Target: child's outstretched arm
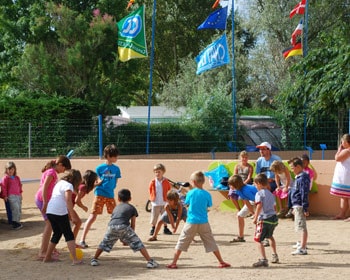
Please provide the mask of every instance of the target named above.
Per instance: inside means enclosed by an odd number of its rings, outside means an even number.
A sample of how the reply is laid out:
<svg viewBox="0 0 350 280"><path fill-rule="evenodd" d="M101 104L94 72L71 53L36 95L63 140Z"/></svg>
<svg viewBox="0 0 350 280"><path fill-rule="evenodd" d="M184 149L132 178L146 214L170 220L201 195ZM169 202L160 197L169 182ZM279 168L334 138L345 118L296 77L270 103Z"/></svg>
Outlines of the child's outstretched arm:
<svg viewBox="0 0 350 280"><path fill-rule="evenodd" d="M181 203L178 203L178 209L176 222L175 227L173 231L173 233L175 233L178 227L181 220L183 209L183 207Z"/></svg>
<svg viewBox="0 0 350 280"><path fill-rule="evenodd" d="M86 192L84 191L79 190L75 201L76 205L78 206L86 212L88 211L88 207L86 206L82 203L82 199L86 194Z"/></svg>

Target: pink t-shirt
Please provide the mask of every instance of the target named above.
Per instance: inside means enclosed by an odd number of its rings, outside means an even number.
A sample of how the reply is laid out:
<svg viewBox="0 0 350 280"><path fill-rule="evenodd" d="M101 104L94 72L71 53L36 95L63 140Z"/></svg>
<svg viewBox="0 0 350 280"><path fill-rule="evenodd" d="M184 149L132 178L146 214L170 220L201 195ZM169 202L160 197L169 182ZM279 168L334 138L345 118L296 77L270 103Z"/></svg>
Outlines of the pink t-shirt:
<svg viewBox="0 0 350 280"><path fill-rule="evenodd" d="M21 195L22 191L22 184L19 177L17 176L13 176L5 175L2 180L2 184L3 186L2 188L4 197L8 197L10 195Z"/></svg>
<svg viewBox="0 0 350 280"><path fill-rule="evenodd" d="M40 183L40 186L36 194L36 199L40 201L43 201L42 193L43 191L43 186L45 181L48 176L52 176L53 178L49 186L48 187L47 193L48 197L48 201L49 201L52 195L52 193L53 189L57 182L58 177L57 173L54 168L49 168L51 169L46 170L42 175Z"/></svg>

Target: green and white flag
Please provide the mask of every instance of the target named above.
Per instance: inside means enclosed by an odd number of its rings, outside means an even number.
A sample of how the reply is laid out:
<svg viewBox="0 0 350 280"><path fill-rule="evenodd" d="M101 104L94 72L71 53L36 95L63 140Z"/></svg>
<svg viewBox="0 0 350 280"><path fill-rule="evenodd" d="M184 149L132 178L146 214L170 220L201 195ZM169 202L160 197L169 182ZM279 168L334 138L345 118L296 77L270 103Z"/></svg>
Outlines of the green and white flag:
<svg viewBox="0 0 350 280"><path fill-rule="evenodd" d="M145 27L144 13L145 5L142 5L141 7L128 15L128 16L117 22L118 32L118 48L119 60L123 62L127 61L134 58L143 58L148 56L146 44Z"/></svg>

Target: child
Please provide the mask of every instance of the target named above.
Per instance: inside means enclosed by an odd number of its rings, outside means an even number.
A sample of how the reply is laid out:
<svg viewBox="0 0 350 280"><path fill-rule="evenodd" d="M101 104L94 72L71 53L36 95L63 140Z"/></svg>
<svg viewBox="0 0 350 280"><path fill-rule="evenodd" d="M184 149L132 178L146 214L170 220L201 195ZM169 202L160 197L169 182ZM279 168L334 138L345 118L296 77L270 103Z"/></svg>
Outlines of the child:
<svg viewBox="0 0 350 280"><path fill-rule="evenodd" d="M69 158L61 154L56 160L50 161L42 168L42 174L40 182L40 186L35 196L35 202L37 206L41 212L45 222L45 225L42 237L41 247L39 252L38 259L43 259L46 255L46 253L50 239L52 231L51 225L46 215L46 211L48 203L51 197L53 189L56 183L57 183L58 175L59 174L71 169L71 164ZM55 256L56 258L59 252L55 251Z"/></svg>
<svg viewBox="0 0 350 280"><path fill-rule="evenodd" d="M146 260L147 262L146 268L156 268L159 264L151 258L148 253L144 245L134 230L135 230L136 217L138 217L138 213L135 207L128 202L131 200L131 192L127 189L121 189L118 193L118 204L113 211L110 222L109 222L107 231L94 256L91 260L91 266L98 266L99 264L98 259L101 254L104 251L109 253L112 249L116 241L120 240L124 244L129 245L134 252L139 251Z"/></svg>
<svg viewBox="0 0 350 280"><path fill-rule="evenodd" d="M10 208L12 229L17 230L21 229L24 226L20 222L21 215L22 201L22 184L19 177L17 175L17 171L16 166L14 162L11 161L6 164L5 169L5 175L2 179L2 195L5 201Z"/></svg>
<svg viewBox="0 0 350 280"><path fill-rule="evenodd" d="M273 252L271 263L278 263L279 260L276 249L276 243L273 234L275 228L278 224L278 220L275 209L275 198L273 194L269 191L270 185L267 176L264 174L258 174L254 179L254 183L258 190L255 197L256 210L253 219L253 223L256 224L256 229L254 239L258 244L258 248L262 258L257 262L253 264L253 267L268 267L268 261L266 257L265 248L263 242L262 242L265 238L270 240L270 244Z"/></svg>
<svg viewBox="0 0 350 280"><path fill-rule="evenodd" d="M279 161L273 161L270 167L270 170L275 173L275 179L277 187L276 190L272 193L276 196L276 200L278 205L279 213L278 211L277 216L280 218L285 217L285 216L288 212L289 209L288 204L288 192L292 183L291 175L288 169L284 164L283 162Z"/></svg>
<svg viewBox="0 0 350 280"><path fill-rule="evenodd" d="M97 174L101 180L101 184L97 185L94 191L95 197L90 215L85 223L81 239L79 245L83 248L89 248L85 241L88 232L95 221L98 215L102 215L104 205L106 205L107 211L111 215L116 205L116 202L114 198L114 191L117 185L118 179L121 178L120 168L114 164L117 160L119 153L118 148L112 144L108 145L104 148L104 157L106 160L106 162L97 166L96 171Z"/></svg>
<svg viewBox="0 0 350 280"><path fill-rule="evenodd" d="M233 239L230 243L239 242L245 242L244 235L244 218L248 217L252 213L254 213L254 209L252 203L254 202L257 191L256 187L252 185L245 184L241 176L239 175L232 175L228 180L228 184L231 189L235 190L237 195L243 200L244 206L239 210L237 214L238 222L239 233L238 237Z"/></svg>
<svg viewBox="0 0 350 280"><path fill-rule="evenodd" d="M239 156L241 163L237 164L235 167L234 171L234 175L239 175L242 177L244 185L245 184L251 184L252 182L253 167L252 165L248 163L248 154L246 151L242 151Z"/></svg>
<svg viewBox="0 0 350 280"><path fill-rule="evenodd" d="M151 181L149 185L149 189L150 199L152 207L151 212L151 218L150 222L152 226L150 231L150 235L153 236L158 219L159 215L163 213L165 204L166 204L168 191L171 190L171 185L169 181L163 176L166 171L164 164L156 164L153 169L154 175L155 173L155 178ZM166 224L164 224L164 229L163 233L170 235L173 233L168 229Z"/></svg>
<svg viewBox="0 0 350 280"><path fill-rule="evenodd" d="M317 174L315 170L311 167L310 166L310 160L308 155L304 154L301 157L303 164L303 170L309 175L310 179L310 191L311 191L313 184L313 183L317 178Z"/></svg>
<svg viewBox="0 0 350 280"><path fill-rule="evenodd" d="M222 268L230 267L230 264L226 263L222 258L218 247L214 239L208 220L208 208L212 206L212 199L210 193L202 188L205 182L204 172L196 171L190 177L192 184L194 188L189 191L186 196L185 203L189 206L187 219L180 235L175 249L175 253L171 264L167 265L167 268L173 269L177 269L177 262L182 252L187 250L195 235L198 233L202 241L207 252L213 252L219 262L219 267Z"/></svg>
<svg viewBox="0 0 350 280"><path fill-rule="evenodd" d="M157 235L160 229L163 224L168 224L172 225L173 233L175 233L178 227L181 220L182 220L186 221L187 215L187 210L182 204L180 201L179 193L175 191L171 190L167 192L167 203L164 208L165 208L165 210L161 217L160 221L158 221L157 226L154 233L152 237L147 240L150 241L157 241Z"/></svg>
<svg viewBox="0 0 350 280"><path fill-rule="evenodd" d="M52 254L63 234L72 258L72 265L81 264L82 262L77 259L76 255L74 234L71 229L69 215L74 223L75 221L75 216L73 212L72 193L73 191L77 191L82 179L81 174L78 170L71 169L68 174L63 177L55 186L52 193L52 196L48 204L46 214L53 230L53 233L43 262L53 262Z"/></svg>
<svg viewBox="0 0 350 280"><path fill-rule="evenodd" d="M306 217L309 216L308 208L309 206L308 196L310 189L310 182L309 175L303 171L303 161L299 158L295 158L289 161L290 166L295 175L295 180L290 192L292 206L294 215L294 224L296 232L301 231L301 240L300 245L296 244L296 250L291 255L307 255L307 248L306 250L308 234L306 223Z"/></svg>
<svg viewBox="0 0 350 280"><path fill-rule="evenodd" d="M75 206L76 205L86 212L88 211L88 207L83 204L82 202L82 198L92 190L99 184L97 175L94 171L90 170L87 170L83 176L82 184L80 185L78 189L78 193L72 193L72 197L73 207ZM80 218L76 212L73 208L73 212L77 215L75 220L77 221L74 225L73 233L76 241L77 237L80 227L82 223ZM77 245L78 248L81 245Z"/></svg>

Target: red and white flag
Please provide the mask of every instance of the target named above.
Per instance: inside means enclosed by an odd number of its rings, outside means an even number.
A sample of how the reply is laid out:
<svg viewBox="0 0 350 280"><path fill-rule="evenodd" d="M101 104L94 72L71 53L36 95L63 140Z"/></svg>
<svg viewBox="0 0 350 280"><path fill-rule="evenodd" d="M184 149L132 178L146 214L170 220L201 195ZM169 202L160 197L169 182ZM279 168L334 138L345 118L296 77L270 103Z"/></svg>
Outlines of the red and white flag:
<svg viewBox="0 0 350 280"><path fill-rule="evenodd" d="M290 18L291 18L295 15L297 14L302 15L304 14L306 5L306 0L300 0L302 1L298 3L293 9L290 13Z"/></svg>
<svg viewBox="0 0 350 280"><path fill-rule="evenodd" d="M295 30L293 32L291 36L291 43L294 47L301 39L301 38L303 30L303 20L301 19Z"/></svg>

